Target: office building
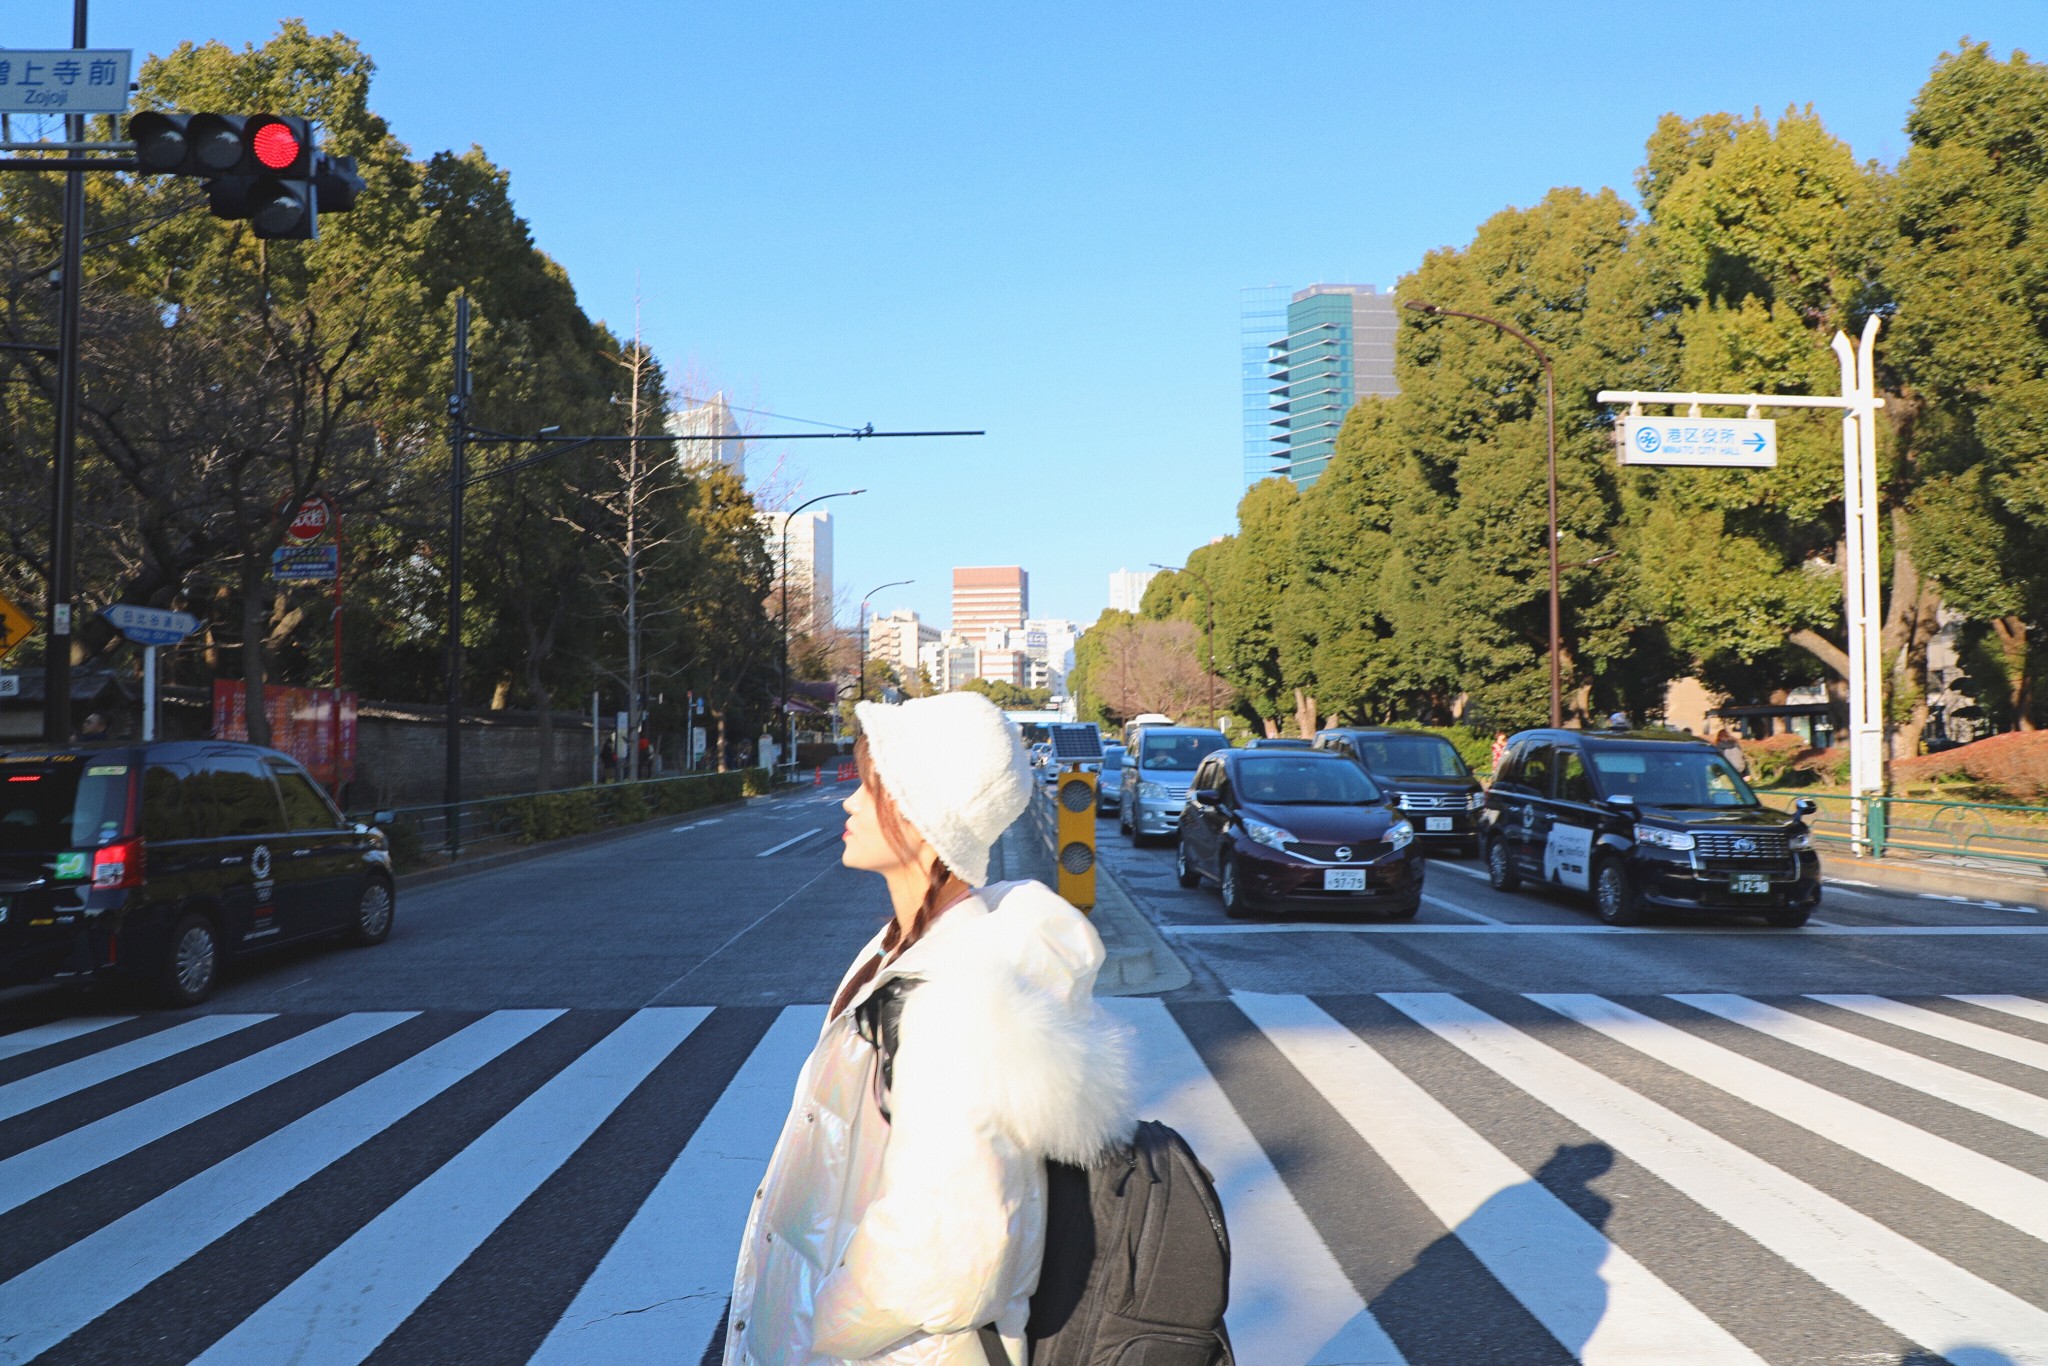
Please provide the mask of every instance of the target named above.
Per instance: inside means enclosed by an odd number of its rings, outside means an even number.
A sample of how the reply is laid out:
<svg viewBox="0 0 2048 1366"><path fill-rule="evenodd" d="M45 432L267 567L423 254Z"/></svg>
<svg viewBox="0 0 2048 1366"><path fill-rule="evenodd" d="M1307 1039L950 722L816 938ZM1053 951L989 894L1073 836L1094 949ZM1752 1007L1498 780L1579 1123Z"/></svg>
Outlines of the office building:
<svg viewBox="0 0 2048 1366"><path fill-rule="evenodd" d="M938 644L941 634L937 628L923 623L916 612L908 609L899 609L886 615L870 616L868 623L867 655L869 659L888 664L906 684L915 680L923 647Z"/></svg>
<svg viewBox="0 0 2048 1366"><path fill-rule="evenodd" d="M974 644L955 634L946 633L939 640L921 645L919 653L920 662L935 689L942 691L955 691L977 675L979 651Z"/></svg>
<svg viewBox="0 0 2048 1366"><path fill-rule="evenodd" d="M1139 610L1145 592L1151 582L1161 571L1151 569L1137 570L1120 569L1109 574L1109 605L1111 609L1135 613Z"/></svg>
<svg viewBox="0 0 2048 1366"><path fill-rule="evenodd" d="M1020 566L955 568L953 572L951 631L979 645L989 627L1021 629L1028 612L1028 575Z"/></svg>
<svg viewBox="0 0 2048 1366"><path fill-rule="evenodd" d="M1267 422L1270 474L1282 474L1304 489L1314 484L1328 464L1346 414L1360 398L1397 396L1393 358L1398 327L1396 299L1368 284L1317 284L1292 294L1287 307L1285 333L1267 343Z"/></svg>
<svg viewBox="0 0 2048 1366"><path fill-rule="evenodd" d="M677 442L678 461L686 467L723 466L744 482L745 441L737 439L740 431L722 391L707 399L688 403L668 417L666 432L683 439Z"/></svg>
<svg viewBox="0 0 2048 1366"><path fill-rule="evenodd" d="M772 615L782 611L782 578L785 528L789 587L790 630L793 635L823 636L834 625L832 523L828 510L806 510L793 518L784 513L760 513L756 518L762 527L775 576L768 606Z"/></svg>
<svg viewBox="0 0 2048 1366"><path fill-rule="evenodd" d="M1023 648L1030 663L1032 678L1027 686L1048 688L1056 694L1065 695L1067 677L1074 667L1074 650L1082 629L1077 623L1064 619L1026 619L1023 630Z"/></svg>
<svg viewBox="0 0 2048 1366"><path fill-rule="evenodd" d="M1270 346L1288 335L1287 316L1291 289L1280 284L1240 289L1240 337L1242 412L1243 480L1245 487L1281 471L1272 438L1271 385L1269 374ZM1113 586L1111 607L1118 607ZM1135 599L1132 606L1121 609L1136 612Z"/></svg>

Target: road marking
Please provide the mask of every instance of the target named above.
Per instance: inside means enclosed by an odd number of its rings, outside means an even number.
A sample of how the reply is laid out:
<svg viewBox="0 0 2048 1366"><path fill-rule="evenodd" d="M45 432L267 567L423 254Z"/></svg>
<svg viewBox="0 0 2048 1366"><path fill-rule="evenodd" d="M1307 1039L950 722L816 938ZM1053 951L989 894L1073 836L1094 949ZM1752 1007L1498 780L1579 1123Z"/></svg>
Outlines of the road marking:
<svg viewBox="0 0 2048 1366"><path fill-rule="evenodd" d="M219 1014L198 1017L146 1036L0 1087L0 1120L7 1119L275 1017L271 1014Z"/></svg>
<svg viewBox="0 0 2048 1366"><path fill-rule="evenodd" d="M2041 1024L2048 1024L2048 1004L2021 996L2020 995L1951 995L1950 999L1987 1008Z"/></svg>
<svg viewBox="0 0 2048 1366"><path fill-rule="evenodd" d="M820 832L824 827L816 827L805 831L757 854L756 857L765 857L773 855L798 843Z"/></svg>
<svg viewBox="0 0 2048 1366"><path fill-rule="evenodd" d="M691 830L720 823L722 818L715 817L672 828L671 833L681 833Z"/></svg>
<svg viewBox="0 0 2048 1366"><path fill-rule="evenodd" d="M21 1362L38 1355L178 1266L287 1193L565 1013L559 1009L499 1011L476 1022L261 1139L0 1285L0 1300L18 1309L10 1314L5 1349Z"/></svg>
<svg viewBox="0 0 2048 1366"><path fill-rule="evenodd" d="M1919 899L1936 901L1973 907L2027 914L2039 914L2035 908L2025 907L1949 894L1923 892L1916 894Z"/></svg>
<svg viewBox="0 0 2048 1366"><path fill-rule="evenodd" d="M1577 993L1526 993L1528 999L1708 1085L1879 1164L1923 1186L2040 1240L2048 1240L2048 1182L1973 1150L1676 1027L1596 995Z"/></svg>
<svg viewBox="0 0 2048 1366"><path fill-rule="evenodd" d="M1928 926L1852 926L1813 921L1798 929L1738 926L1663 925L1637 926L1503 922L1479 925L1404 922L1326 923L1281 922L1268 924L1219 924L1163 925L1158 928L1168 934L1217 936L1307 933L1396 934L1474 934L1647 935L1666 936L1719 934L1794 939L1832 937L2024 937L2048 934L2048 926L1984 925Z"/></svg>
<svg viewBox="0 0 2048 1366"><path fill-rule="evenodd" d="M660 1360L674 1355L675 1344L709 1341L733 1283L733 1243L746 1223L754 1189L767 1165L790 1104L791 1079L800 1072L825 1021L823 1006L794 1006L783 1009L531 1359L530 1366L581 1366L586 1363ZM706 1229L731 1233L731 1238L706 1236Z"/></svg>
<svg viewBox="0 0 2048 1366"><path fill-rule="evenodd" d="M1499 926L1507 923L1479 912L1455 904L1425 893L1420 898L1425 904L1463 916L1490 926Z"/></svg>
<svg viewBox="0 0 2048 1366"><path fill-rule="evenodd" d="M1484 881L1488 880L1488 875L1479 869L1469 868L1457 863L1431 861L1426 866L1433 870L1438 869L1458 873L1465 876Z"/></svg>
<svg viewBox="0 0 2048 1366"><path fill-rule="evenodd" d="M1760 1358L1606 1237L1358 1036L1303 997L1236 994L1232 999L1260 1030L1513 1296L1586 1366L1633 1366L1637 1363L1743 1363L1761 1366Z"/></svg>
<svg viewBox="0 0 2048 1366"><path fill-rule="evenodd" d="M2048 1099L1806 1017L1738 995L1674 993L1669 998L1908 1088L2048 1138Z"/></svg>
<svg viewBox="0 0 2048 1366"><path fill-rule="evenodd" d="M1228 1217L1232 1248L1228 1325L1238 1359L1266 1366L1309 1366L1321 1362L1357 1363L1361 1366L1403 1366L1404 1358L1384 1332L1209 1069L1161 1002L1141 997L1103 1000L1104 1007L1138 1031L1136 1057L1142 1059L1137 1110L1180 1129L1213 1174Z"/></svg>
<svg viewBox="0 0 2048 1366"><path fill-rule="evenodd" d="M0 1213L11 1209L239 1101L414 1017L418 1012L366 1012L346 1015L85 1125L0 1162Z"/></svg>
<svg viewBox="0 0 2048 1366"><path fill-rule="evenodd" d="M1630 1088L1449 994L1382 993L1382 999L1551 1109L1627 1156L1695 1202L1874 1317L1939 1355L1961 1347L2004 1352L2015 1366L2048 1364L2048 1312L1954 1265L1909 1238Z"/></svg>
<svg viewBox="0 0 2048 1366"><path fill-rule="evenodd" d="M632 1091L712 1012L707 1007L641 1009L565 1067L490 1128L198 1356L196 1363L294 1362L297 1366L343 1366L363 1361L524 1201L573 1154Z"/></svg>
<svg viewBox="0 0 2048 1366"><path fill-rule="evenodd" d="M2043 1043L1921 1007L1873 995L1851 994L1810 994L1809 999L2014 1062L2048 1072L2048 1045ZM1996 1009L1990 1002L1996 998L1961 996L1951 998Z"/></svg>
<svg viewBox="0 0 2048 1366"><path fill-rule="evenodd" d="M9 1058L72 1039L97 1030L132 1020L135 1016L102 1016L57 1021L29 1028L0 1037L0 1059Z"/></svg>

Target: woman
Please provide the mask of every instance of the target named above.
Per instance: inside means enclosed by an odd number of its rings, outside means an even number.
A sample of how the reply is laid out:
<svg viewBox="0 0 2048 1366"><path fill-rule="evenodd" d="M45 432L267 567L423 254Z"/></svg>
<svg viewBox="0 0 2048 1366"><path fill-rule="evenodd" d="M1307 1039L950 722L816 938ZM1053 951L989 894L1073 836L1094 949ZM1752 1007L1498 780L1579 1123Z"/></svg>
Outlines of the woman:
<svg viewBox="0 0 2048 1366"><path fill-rule="evenodd" d="M982 695L956 692L891 706L860 702L859 788L845 801L844 865L882 876L895 914L842 978L753 1207L738 1263L724 1358L726 1366L797 1366L855 1360L914 1366L1026 1366L1025 1326L1044 1248L1045 1159L1085 1164L1131 1134L1126 1036L1091 999L1103 953L1099 938L1082 914L1036 881L985 886L990 849L1030 801L1032 772L1013 725ZM885 1076L870 1001L900 1000L900 1019Z"/></svg>

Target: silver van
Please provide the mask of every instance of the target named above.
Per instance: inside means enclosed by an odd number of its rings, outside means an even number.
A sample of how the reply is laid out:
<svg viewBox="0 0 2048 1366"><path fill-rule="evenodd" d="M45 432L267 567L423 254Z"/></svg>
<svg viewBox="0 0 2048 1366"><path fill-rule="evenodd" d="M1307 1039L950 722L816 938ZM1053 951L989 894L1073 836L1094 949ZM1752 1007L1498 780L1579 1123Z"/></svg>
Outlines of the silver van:
<svg viewBox="0 0 2048 1366"><path fill-rule="evenodd" d="M1135 733L1122 768L1118 827L1136 845L1149 836L1166 837L1177 833L1179 818L1194 772L1205 757L1229 744L1220 730L1177 726L1146 725Z"/></svg>

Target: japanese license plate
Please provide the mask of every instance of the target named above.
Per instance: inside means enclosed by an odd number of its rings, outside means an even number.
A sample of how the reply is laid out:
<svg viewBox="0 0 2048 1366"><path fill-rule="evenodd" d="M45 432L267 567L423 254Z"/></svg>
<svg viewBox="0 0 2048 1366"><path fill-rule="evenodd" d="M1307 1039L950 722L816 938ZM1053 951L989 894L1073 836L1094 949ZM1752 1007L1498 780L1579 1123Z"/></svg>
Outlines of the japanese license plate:
<svg viewBox="0 0 2048 1366"><path fill-rule="evenodd" d="M1327 869L1324 874L1324 889L1330 891L1364 891L1366 887L1366 872L1362 869Z"/></svg>
<svg viewBox="0 0 2048 1366"><path fill-rule="evenodd" d="M1735 894L1767 894L1770 889L1769 879L1766 875L1758 873L1739 873L1731 875L1730 891Z"/></svg>
<svg viewBox="0 0 2048 1366"><path fill-rule="evenodd" d="M1425 832L1447 832L1453 829L1453 819L1447 816L1430 816L1425 818Z"/></svg>

